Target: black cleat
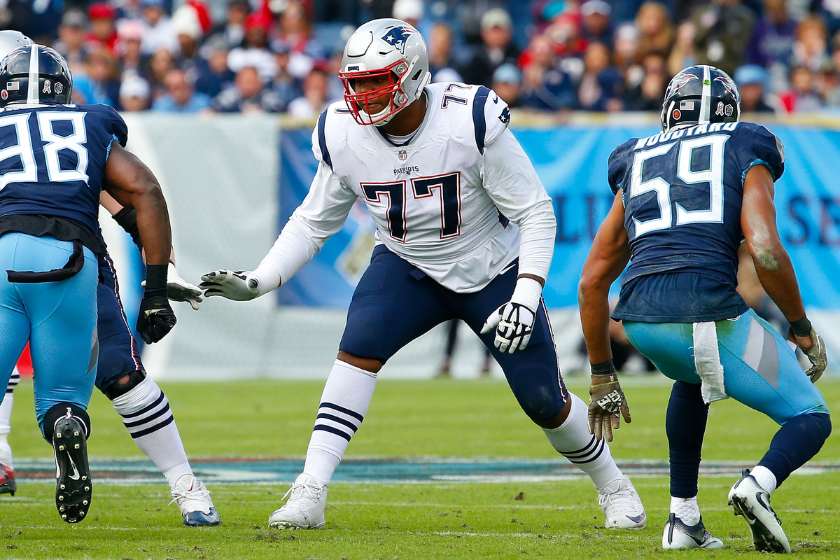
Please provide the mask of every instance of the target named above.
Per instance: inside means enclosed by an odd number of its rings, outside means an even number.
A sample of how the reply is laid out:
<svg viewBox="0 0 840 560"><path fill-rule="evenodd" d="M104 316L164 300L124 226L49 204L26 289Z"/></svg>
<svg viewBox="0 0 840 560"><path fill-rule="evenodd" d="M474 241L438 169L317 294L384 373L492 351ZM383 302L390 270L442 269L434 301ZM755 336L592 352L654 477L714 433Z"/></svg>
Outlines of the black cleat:
<svg viewBox="0 0 840 560"><path fill-rule="evenodd" d="M66 523L77 523L83 520L89 510L92 494L92 486L86 448L85 430L78 418L73 416L68 408L67 415L60 418L56 421L54 432L53 441L57 470L56 505L60 516Z"/></svg>
<svg viewBox="0 0 840 560"><path fill-rule="evenodd" d="M743 469L742 477L732 488L729 493L729 505L733 507L735 515L743 516L749 525L756 550L760 552L783 553L791 553L791 548L789 542L781 526L780 520L770 505L770 496L757 482L748 469Z"/></svg>

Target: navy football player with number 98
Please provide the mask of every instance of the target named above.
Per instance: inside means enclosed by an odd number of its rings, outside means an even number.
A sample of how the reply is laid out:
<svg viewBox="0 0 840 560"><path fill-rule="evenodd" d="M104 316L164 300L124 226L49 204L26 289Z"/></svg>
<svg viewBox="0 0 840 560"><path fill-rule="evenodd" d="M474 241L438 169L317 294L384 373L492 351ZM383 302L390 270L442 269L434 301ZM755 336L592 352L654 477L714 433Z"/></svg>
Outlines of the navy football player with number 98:
<svg viewBox="0 0 840 560"><path fill-rule="evenodd" d="M783 144L765 127L739 121L739 100L736 86L725 72L711 66L694 66L679 73L669 84L662 110L662 134L623 143L609 157L609 182L616 199L599 230L583 270L579 292L582 323L592 365L590 428L598 438L612 439L612 431L630 414L608 350L609 288L629 263L612 317L623 322L629 341L674 382L666 419L671 469L671 508L662 539L664 549L723 548L723 543L705 530L697 503L698 477L702 443L710 403L730 396L782 424L766 454L752 471L745 470L728 495L730 505L748 520L757 550L790 553L789 542L769 501L770 493L820 449L832 429L826 404L814 383L826 367L825 346L806 317L794 271L776 230L773 184L784 172ZM739 245L746 242L762 285L792 325L786 338L802 349L813 365L804 373L787 341L750 309L736 291Z"/></svg>
<svg viewBox="0 0 840 560"><path fill-rule="evenodd" d="M106 253L99 261L99 282L97 290L97 333L99 354L95 385L110 400L139 449L153 461L169 483L172 496L180 511L185 526L211 526L220 524L221 520L205 485L195 477L186 454L168 399L152 378L147 375L120 299L116 271L110 256ZM13 497L17 489L11 446L8 442L14 399L14 390L21 378L14 369L0 404L0 494L10 493ZM100 203L132 238L142 252L143 247L138 228L136 209L122 206L103 190L100 194ZM172 301L187 301L196 311L202 299L200 290L182 279L175 268L173 252L167 273L167 296ZM18 48L33 45L29 38L17 31L3 30L0 34L0 60Z"/></svg>
<svg viewBox="0 0 840 560"><path fill-rule="evenodd" d="M144 243L147 262L146 286L136 330L149 342L159 341L176 323L167 298L167 272L171 243L171 231L165 201L155 177L139 160L123 148L127 138L126 124L114 110L102 105L71 105L72 77L65 60L54 50L37 45L18 47L0 61L0 243L0 267L8 272L0 277L0 385L8 382L17 358L29 340L35 376L35 410L44 438L53 445L57 467L56 505L63 520L71 524L83 520L90 506L92 491L86 448L91 425L86 410L93 389L98 356L97 309L98 261L105 257L105 245L99 232L98 215L100 192L104 189L123 206L136 209L139 234Z"/></svg>

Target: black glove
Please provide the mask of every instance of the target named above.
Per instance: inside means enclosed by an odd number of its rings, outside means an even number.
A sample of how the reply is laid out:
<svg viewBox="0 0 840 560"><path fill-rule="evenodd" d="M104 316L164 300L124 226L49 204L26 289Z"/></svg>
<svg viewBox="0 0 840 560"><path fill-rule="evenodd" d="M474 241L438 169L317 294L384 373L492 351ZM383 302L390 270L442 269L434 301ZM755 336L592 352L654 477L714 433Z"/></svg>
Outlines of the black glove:
<svg viewBox="0 0 840 560"><path fill-rule="evenodd" d="M142 299L136 325L136 331L147 344L156 343L169 333L175 325L177 320L167 297L167 265L147 265L146 285L143 299Z"/></svg>

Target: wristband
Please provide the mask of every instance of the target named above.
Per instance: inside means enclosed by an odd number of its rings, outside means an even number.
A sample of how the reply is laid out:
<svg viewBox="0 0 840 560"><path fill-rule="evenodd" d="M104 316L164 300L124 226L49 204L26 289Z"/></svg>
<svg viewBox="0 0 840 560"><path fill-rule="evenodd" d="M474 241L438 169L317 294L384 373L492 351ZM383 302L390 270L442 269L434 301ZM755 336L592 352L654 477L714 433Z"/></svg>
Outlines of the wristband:
<svg viewBox="0 0 840 560"><path fill-rule="evenodd" d="M540 283L532 278L522 277L517 279L514 291L509 302L523 305L536 314L539 307L541 295L543 287Z"/></svg>
<svg viewBox="0 0 840 560"><path fill-rule="evenodd" d="M278 270L271 262L267 262L265 258L259 266L248 274L248 279L255 279L257 282L257 292L259 296L264 294L279 287L283 282Z"/></svg>
<svg viewBox="0 0 840 560"><path fill-rule="evenodd" d="M790 323L790 327L794 334L798 337L805 337L810 336L811 331L812 327L811 323L807 317L804 317L801 319Z"/></svg>
<svg viewBox="0 0 840 560"><path fill-rule="evenodd" d="M144 297L163 296L167 296L167 280L168 264L163 265L146 265L146 281Z"/></svg>
<svg viewBox="0 0 840 560"><path fill-rule="evenodd" d="M591 376L602 375L616 375L616 370L612 360L608 360L597 364L591 364Z"/></svg>
<svg viewBox="0 0 840 560"><path fill-rule="evenodd" d="M112 216L113 218L127 233L131 234L132 239L139 249L142 249L142 244L138 227L136 210L133 208L124 208Z"/></svg>

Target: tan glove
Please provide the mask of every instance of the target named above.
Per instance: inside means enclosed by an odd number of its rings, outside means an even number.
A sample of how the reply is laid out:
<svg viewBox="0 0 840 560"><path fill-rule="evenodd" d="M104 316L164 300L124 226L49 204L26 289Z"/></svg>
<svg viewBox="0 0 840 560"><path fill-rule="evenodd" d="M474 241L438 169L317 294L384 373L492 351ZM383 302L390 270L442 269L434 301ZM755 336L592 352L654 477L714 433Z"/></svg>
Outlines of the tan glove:
<svg viewBox="0 0 840 560"><path fill-rule="evenodd" d="M814 384L822 375L827 366L827 361L826 348L823 340L817 332L812 327L810 331L810 336L812 343L811 347L806 349L796 344L809 360L812 366L805 372ZM788 339L796 343L797 341L792 329L788 333Z"/></svg>
<svg viewBox="0 0 840 560"><path fill-rule="evenodd" d="M620 428L620 421L622 415L626 423L631 423L631 418L627 401L616 375L595 375L591 377L590 400L588 414L589 432L594 434L597 440L604 438L610 443L613 439L612 430Z"/></svg>

